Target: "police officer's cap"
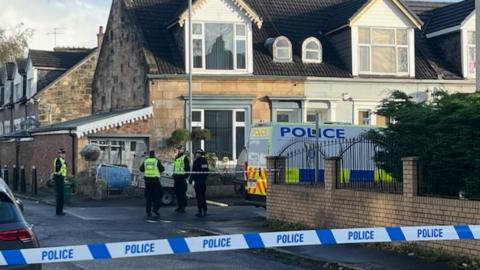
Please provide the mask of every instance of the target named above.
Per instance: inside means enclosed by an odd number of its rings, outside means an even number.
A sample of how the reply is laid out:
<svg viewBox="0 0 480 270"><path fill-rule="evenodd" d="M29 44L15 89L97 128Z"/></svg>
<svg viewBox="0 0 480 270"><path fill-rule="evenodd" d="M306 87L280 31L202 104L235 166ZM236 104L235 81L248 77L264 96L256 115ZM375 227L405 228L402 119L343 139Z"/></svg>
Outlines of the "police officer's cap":
<svg viewBox="0 0 480 270"><path fill-rule="evenodd" d="M57 153L61 154L65 154L66 153L63 147L62 147L58 149L57 152Z"/></svg>
<svg viewBox="0 0 480 270"><path fill-rule="evenodd" d="M203 149L197 149L196 152L198 154L205 155L205 153Z"/></svg>
<svg viewBox="0 0 480 270"><path fill-rule="evenodd" d="M155 156L155 151L154 150L150 150L149 155L151 156Z"/></svg>

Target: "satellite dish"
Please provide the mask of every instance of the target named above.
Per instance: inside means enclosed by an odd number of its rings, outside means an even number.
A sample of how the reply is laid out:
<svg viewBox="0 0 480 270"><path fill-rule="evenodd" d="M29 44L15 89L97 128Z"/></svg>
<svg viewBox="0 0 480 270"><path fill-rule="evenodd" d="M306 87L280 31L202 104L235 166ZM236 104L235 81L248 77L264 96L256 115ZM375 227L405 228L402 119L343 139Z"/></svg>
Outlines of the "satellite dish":
<svg viewBox="0 0 480 270"><path fill-rule="evenodd" d="M424 91L420 92L415 92L408 95L410 96L412 101L416 103L420 103L425 102L428 100L428 96L429 97L427 92L423 92Z"/></svg>

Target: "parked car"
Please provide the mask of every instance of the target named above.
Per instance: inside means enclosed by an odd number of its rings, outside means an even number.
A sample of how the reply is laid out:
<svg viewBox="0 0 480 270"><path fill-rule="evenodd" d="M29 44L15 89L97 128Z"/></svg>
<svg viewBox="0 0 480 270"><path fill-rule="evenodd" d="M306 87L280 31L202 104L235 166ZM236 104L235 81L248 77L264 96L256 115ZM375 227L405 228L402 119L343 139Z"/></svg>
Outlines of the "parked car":
<svg viewBox="0 0 480 270"><path fill-rule="evenodd" d="M23 249L39 247L39 242L33 230L33 226L27 223L24 218L22 213L23 211L23 204L20 200L16 199L6 183L0 177L0 250ZM1 269L17 269L40 270L42 265L29 265L20 267L16 266L6 267Z"/></svg>

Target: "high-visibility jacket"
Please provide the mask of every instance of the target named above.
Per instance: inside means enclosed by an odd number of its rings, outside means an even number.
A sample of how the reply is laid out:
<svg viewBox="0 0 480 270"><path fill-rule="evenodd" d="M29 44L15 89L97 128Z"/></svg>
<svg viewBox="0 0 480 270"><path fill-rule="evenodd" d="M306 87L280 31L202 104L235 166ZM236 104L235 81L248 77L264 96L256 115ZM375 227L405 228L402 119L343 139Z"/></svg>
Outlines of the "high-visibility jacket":
<svg viewBox="0 0 480 270"><path fill-rule="evenodd" d="M174 175L184 175L185 173L185 161L186 155L182 155L176 159L174 165Z"/></svg>
<svg viewBox="0 0 480 270"><path fill-rule="evenodd" d="M159 178L160 176L160 171L158 168L158 160L155 158L147 158L144 162L145 171L144 172L144 176L146 177L155 178Z"/></svg>
<svg viewBox="0 0 480 270"><path fill-rule="evenodd" d="M65 177L67 176L67 165L65 159L61 157L58 157L54 159L53 166L54 175L59 175ZM56 171L56 166L57 160L59 160L61 164L61 167L59 172Z"/></svg>

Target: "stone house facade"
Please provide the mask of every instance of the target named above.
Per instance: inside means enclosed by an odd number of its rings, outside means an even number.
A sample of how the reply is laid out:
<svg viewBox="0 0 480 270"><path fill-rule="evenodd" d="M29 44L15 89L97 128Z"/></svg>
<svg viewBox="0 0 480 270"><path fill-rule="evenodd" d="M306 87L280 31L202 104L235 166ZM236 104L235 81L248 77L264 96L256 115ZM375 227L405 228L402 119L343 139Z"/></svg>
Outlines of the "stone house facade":
<svg viewBox="0 0 480 270"><path fill-rule="evenodd" d="M342 1L324 0L322 5L312 0L271 2L268 9L264 8L264 2L255 0L200 0L194 3L192 19L193 56L188 57L188 18L185 4L177 1L133 1L115 0L112 4L107 28L92 88L93 114L152 107L153 116L143 134L148 134L151 148L165 149L166 140L176 128L189 128L189 106L192 106L192 129L209 129L214 137L211 141L194 142L194 147L202 147L211 152L216 152L235 160L246 142L251 126L263 122L309 122L316 111L320 111L323 122L351 122L357 124L385 124L385 120L375 115L376 107L392 90L402 90L423 96L434 91L475 92L474 80L453 68L448 62L448 58L439 56L433 39L427 39L425 25L443 12L436 9L453 8L444 3L410 2L404 4L388 0L356 1ZM397 32L395 57L382 61L379 57L385 54L372 51L374 65L365 72L358 64L367 61L359 59L358 46L373 48L370 44L358 44L357 32L369 29L373 38L384 38ZM189 59L193 61L193 104L188 102L188 81ZM471 9L470 0L465 0L462 7L467 11ZM341 13L332 17L332 8ZM350 106L352 98L357 106ZM377 29L388 29L379 33Z"/></svg>

